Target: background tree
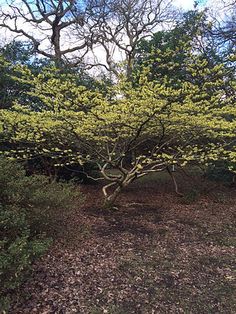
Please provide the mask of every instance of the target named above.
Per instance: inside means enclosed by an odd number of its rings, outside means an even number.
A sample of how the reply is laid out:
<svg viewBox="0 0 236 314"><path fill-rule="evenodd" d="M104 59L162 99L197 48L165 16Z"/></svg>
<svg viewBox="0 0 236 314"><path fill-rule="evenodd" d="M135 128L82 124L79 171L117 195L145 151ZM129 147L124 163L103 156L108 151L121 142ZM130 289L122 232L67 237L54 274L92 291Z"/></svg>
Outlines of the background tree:
<svg viewBox="0 0 236 314"><path fill-rule="evenodd" d="M21 74L17 69L18 65L23 65L29 67L33 72L37 73L42 70L45 66L50 66L50 60L43 58L38 58L33 52L33 48L30 42L25 42L13 40L4 46L0 47L0 59L1 75L0 84L1 104L0 108L10 108L17 98L18 103L22 103L26 104L31 102L30 96L25 94L29 91L29 85L13 78L20 78Z"/></svg>
<svg viewBox="0 0 236 314"><path fill-rule="evenodd" d="M26 42L14 40L3 46L0 50L0 52L5 59L13 64L18 64L25 65L30 64L33 62L34 56L33 52L33 48L30 42Z"/></svg>
<svg viewBox="0 0 236 314"><path fill-rule="evenodd" d="M214 31L212 32L212 36L218 37L218 41L221 46L226 46L224 47L235 52L235 48L236 38L235 34L236 30L236 18L235 14L236 6L236 2L233 0L224 1L226 0L221 0L217 2L216 10L212 9L211 12L211 17L213 20L214 27Z"/></svg>
<svg viewBox="0 0 236 314"><path fill-rule="evenodd" d="M21 36L31 42L35 52L53 60L58 65L66 64L72 66L78 66L80 63L88 67L100 66L113 73L117 76L119 72L117 64L117 54L122 53L126 66L126 74L130 75L133 67L133 61L135 54L135 50L140 40L151 34L158 26L163 25L167 26L168 23L173 22L174 11L169 0L146 0L142 1L124 0L117 0L113 1L107 0L70 1L66 0L54 1L36 0L38 1L25 0L17 1L11 0L7 5L3 7L0 17L0 27L9 31L17 36ZM96 54L105 54L105 60L100 61L96 58ZM72 42L76 42L73 46Z"/></svg>
<svg viewBox="0 0 236 314"><path fill-rule="evenodd" d="M179 20L176 27L168 31L162 31L155 33L150 40L143 40L140 44L137 51L137 57L135 61L136 74L141 66L146 65L150 66L149 79L157 81L162 84L168 83L169 86L174 87L178 89L185 82L191 82L203 88L209 82L216 83L209 85L207 92L210 98L217 90L223 89L227 98L233 103L235 100L235 62L230 61L231 52L227 52L218 45L218 39L212 35L213 29L212 23L208 20L207 11L198 12L198 10L190 11L183 15L183 19ZM207 68L208 75L202 75ZM214 70L218 68L217 72ZM221 84L218 83L220 79Z"/></svg>
<svg viewBox="0 0 236 314"><path fill-rule="evenodd" d="M6 29L17 36L21 36L32 44L35 53L42 55L55 61L58 65L62 64L70 59L70 55L78 51L82 54L76 56L78 57L77 61L73 59L73 63L77 64L85 54L91 47L93 34L92 29L94 27L87 22L86 1L82 2L73 0L61 0L57 1L51 0L50 1L40 0L33 1L29 0L13 1L7 1L6 5L2 6L0 26ZM85 25L90 30L85 33L83 29ZM72 45L72 41L74 41L75 45Z"/></svg>
<svg viewBox="0 0 236 314"><path fill-rule="evenodd" d="M177 23L175 27L170 30L165 30L155 33L150 40L143 40L139 45L137 49L136 68L140 64L146 63L152 66L150 79L155 79L160 81L166 79L182 82L188 80L196 80L197 78L192 77L190 73L187 72L187 65L194 64L194 54L208 62L208 67L223 63L224 60L221 52L218 48L218 44L215 39L211 37L212 26L208 19L206 11L199 12L196 10L185 13L183 16Z"/></svg>
<svg viewBox="0 0 236 314"><path fill-rule="evenodd" d="M8 61L0 54L0 109L9 108L12 106L13 102L17 99L19 103L24 99L24 103L26 100L24 96L24 93L27 89L26 85L19 82L13 79L13 76L17 76L16 77L20 75L12 63Z"/></svg>
<svg viewBox="0 0 236 314"><path fill-rule="evenodd" d="M118 53L123 56L123 61L125 64L125 72L128 77L132 74L133 64L136 52L136 48L141 40L151 35L156 29L156 28L164 25L166 27L173 22L174 18L177 14L177 10L172 7L171 1L165 0L144 0L140 1L126 0L118 0L112 1L106 0L93 1L98 5L95 6L96 14L92 14L94 20L97 25L98 41L102 48L106 56L106 64L107 70L113 72L116 76L119 75L119 69L117 66L117 62L115 59Z"/></svg>

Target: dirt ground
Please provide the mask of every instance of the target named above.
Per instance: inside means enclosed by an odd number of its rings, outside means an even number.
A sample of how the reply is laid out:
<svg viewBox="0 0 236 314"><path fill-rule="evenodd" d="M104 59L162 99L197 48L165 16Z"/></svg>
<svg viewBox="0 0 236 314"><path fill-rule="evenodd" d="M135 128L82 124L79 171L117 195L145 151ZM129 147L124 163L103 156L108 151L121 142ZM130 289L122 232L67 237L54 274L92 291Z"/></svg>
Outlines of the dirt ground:
<svg viewBox="0 0 236 314"><path fill-rule="evenodd" d="M199 314L236 313L234 268L235 264L235 224L236 188L214 187L215 183L201 182L197 184L190 178L183 178L179 188L186 194L181 198L174 194L170 180L151 178L133 184L123 192L117 204L118 209L115 213L101 209L100 194L100 186L83 186L82 190L86 196L85 205L69 215L58 226L59 233L48 253L34 264L31 278L25 282L10 312L12 314L80 313L93 314L106 313L110 314L193 313Z"/></svg>

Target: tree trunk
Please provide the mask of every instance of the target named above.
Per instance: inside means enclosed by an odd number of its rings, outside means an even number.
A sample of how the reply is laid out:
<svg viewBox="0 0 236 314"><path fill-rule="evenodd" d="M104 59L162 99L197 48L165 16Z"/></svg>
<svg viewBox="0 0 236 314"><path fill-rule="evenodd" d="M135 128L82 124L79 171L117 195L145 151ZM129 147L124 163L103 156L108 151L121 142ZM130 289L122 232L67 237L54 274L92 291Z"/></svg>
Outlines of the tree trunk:
<svg viewBox="0 0 236 314"><path fill-rule="evenodd" d="M128 174L124 180L120 182L112 183L110 185L106 186L103 190L104 195L105 199L104 203L104 207L112 209L113 208L114 210L114 204L116 200L122 189L128 186L136 177L134 174ZM108 195L106 191L106 187L113 186L111 185L116 185L116 187L112 193Z"/></svg>
<svg viewBox="0 0 236 314"><path fill-rule="evenodd" d="M113 192L113 193L107 196L105 196L104 207L109 208L107 209L111 209L114 208L114 204L121 190L121 187L120 186L116 188Z"/></svg>
<svg viewBox="0 0 236 314"><path fill-rule="evenodd" d="M179 192L178 187L178 185L174 175L169 168L170 167L167 167L167 171L169 174L173 182L175 189L176 194L179 196L183 197L184 196L183 194Z"/></svg>

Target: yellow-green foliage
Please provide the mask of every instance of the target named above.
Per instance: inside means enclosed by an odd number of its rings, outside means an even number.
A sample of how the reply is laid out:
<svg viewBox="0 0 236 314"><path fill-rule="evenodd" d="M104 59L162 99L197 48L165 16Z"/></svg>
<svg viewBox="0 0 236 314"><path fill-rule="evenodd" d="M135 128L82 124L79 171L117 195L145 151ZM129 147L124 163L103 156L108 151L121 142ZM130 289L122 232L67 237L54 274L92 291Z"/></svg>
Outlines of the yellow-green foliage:
<svg viewBox="0 0 236 314"><path fill-rule="evenodd" d="M139 77L139 84L134 88L130 82L123 80L110 89L105 97L98 91L91 91L82 86L77 86L73 76L59 75L57 70L51 70L35 76L28 70L24 68L22 81L32 86L30 95L40 100L38 111L15 104L12 110L1 110L1 130L2 138L7 144L3 153L10 158L31 158L39 155L49 157L55 160L54 165L69 164L75 162L82 163L88 159L96 161L101 165L107 162L113 167L119 167L124 160L132 155L132 163L138 165L139 171L148 170L156 164L166 165L176 163L184 165L191 161L206 164L218 160L230 160L232 164L236 162L235 146L236 114L233 98L227 96L222 86L224 82L221 76L222 66L218 65L209 69L206 61L196 58L196 62L188 66L192 73L202 77L203 85L188 81L182 83L181 87L177 88L173 85L152 81L148 81L149 67L144 68L142 73ZM217 78L212 82L212 76Z"/></svg>

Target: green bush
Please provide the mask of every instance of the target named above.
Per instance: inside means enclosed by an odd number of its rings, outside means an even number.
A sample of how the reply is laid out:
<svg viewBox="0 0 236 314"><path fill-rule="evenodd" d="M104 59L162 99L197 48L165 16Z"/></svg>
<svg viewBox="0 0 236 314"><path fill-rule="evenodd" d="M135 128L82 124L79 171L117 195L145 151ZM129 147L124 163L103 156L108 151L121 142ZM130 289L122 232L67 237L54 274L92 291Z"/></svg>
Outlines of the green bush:
<svg viewBox="0 0 236 314"><path fill-rule="evenodd" d="M230 184L233 182L234 174L229 169L230 166L235 166L235 164L233 165L232 163L229 165L228 163L221 161L217 161L219 162L215 162L215 164L208 167L206 171L206 177L209 179L213 181L220 182L228 184Z"/></svg>
<svg viewBox="0 0 236 314"><path fill-rule="evenodd" d="M30 225L31 233L45 232L49 233L57 227L60 220L63 220L64 216L70 211L76 209L80 205L83 198L77 186L70 183L54 182L49 183L48 177L41 175L27 176L22 166L14 162L11 162L4 159L0 159L0 203L7 205L12 205L20 208L24 208L24 212L28 221L30 221Z"/></svg>
<svg viewBox="0 0 236 314"><path fill-rule="evenodd" d="M70 184L66 184L55 182L49 183L48 178L43 176L35 176L27 177L22 166L16 163L0 158L0 283L0 309L6 309L9 302L9 296L15 288L19 286L33 260L44 252L47 248L50 242L46 237L57 224L63 214L78 206L82 198L80 193L77 187Z"/></svg>
<svg viewBox="0 0 236 314"><path fill-rule="evenodd" d="M1 284L0 289L0 309L4 309L6 310L9 304L10 300L9 296L13 290L19 286L29 267L29 266L34 259L42 254L47 248L50 241L39 237L31 238L29 224L27 223L25 214L18 209L20 208L14 208L10 206L5 207L1 205L0 210L0 280Z"/></svg>

